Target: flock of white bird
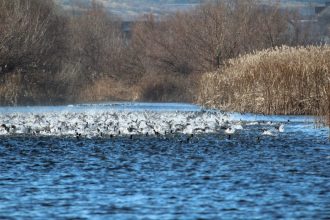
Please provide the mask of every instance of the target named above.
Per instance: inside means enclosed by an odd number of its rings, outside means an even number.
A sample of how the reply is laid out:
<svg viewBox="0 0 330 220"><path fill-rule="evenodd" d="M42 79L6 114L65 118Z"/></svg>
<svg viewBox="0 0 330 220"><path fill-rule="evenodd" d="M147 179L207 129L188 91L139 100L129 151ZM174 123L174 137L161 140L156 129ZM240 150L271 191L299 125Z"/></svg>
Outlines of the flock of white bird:
<svg viewBox="0 0 330 220"><path fill-rule="evenodd" d="M35 113L31 112L27 113L21 112L16 113L0 114L0 135L26 135L49 136L70 136L79 138L84 137L90 138L95 137L108 137L130 135L162 135L179 133L184 134L215 133L223 132L230 137L238 130L242 130L244 126L255 125L261 122L243 123L239 121L229 121L229 117L220 112L214 111L171 112L143 111L86 111L84 112L55 112ZM279 132L284 132L284 124L269 124L269 129L261 131L261 135L268 135L272 136Z"/></svg>

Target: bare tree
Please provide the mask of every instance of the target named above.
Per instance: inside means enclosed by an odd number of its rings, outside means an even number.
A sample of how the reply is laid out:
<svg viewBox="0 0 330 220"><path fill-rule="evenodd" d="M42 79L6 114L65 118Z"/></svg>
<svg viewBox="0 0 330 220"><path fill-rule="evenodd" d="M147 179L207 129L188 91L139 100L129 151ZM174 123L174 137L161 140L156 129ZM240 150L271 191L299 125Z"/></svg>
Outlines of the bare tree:
<svg viewBox="0 0 330 220"><path fill-rule="evenodd" d="M141 51L141 63L145 69L156 69L170 73L188 74L192 73L209 71L220 67L225 60L253 50L277 46L285 43L283 36L287 29L287 14L281 10L278 4L263 4L256 0L247 0L243 1L237 0L226 0L205 4L191 11L177 13L163 20L157 21L151 16L144 18L144 22L139 22L136 26L133 33L133 45ZM145 66L151 64L155 67Z"/></svg>
<svg viewBox="0 0 330 220"><path fill-rule="evenodd" d="M52 0L46 0L42 1L38 0L15 0L11 1L1 0L0 5L1 14L0 17L1 21L0 28L0 65L3 72L10 71L14 69L24 69L29 67L42 66L49 69L48 65L53 62L56 57L55 50L59 50L59 45L57 44L60 39L58 32L60 21L54 10L55 6Z"/></svg>
<svg viewBox="0 0 330 220"><path fill-rule="evenodd" d="M72 39L71 44L72 52L72 56L75 61L80 63L82 73L89 73L85 76L91 79L102 75L106 75L114 77L121 72L120 65L123 61L124 56L125 42L123 39L120 28L121 21L115 17L108 14L102 5L98 5L94 0L91 7L85 9L82 15L78 16L72 17L71 22L71 31Z"/></svg>

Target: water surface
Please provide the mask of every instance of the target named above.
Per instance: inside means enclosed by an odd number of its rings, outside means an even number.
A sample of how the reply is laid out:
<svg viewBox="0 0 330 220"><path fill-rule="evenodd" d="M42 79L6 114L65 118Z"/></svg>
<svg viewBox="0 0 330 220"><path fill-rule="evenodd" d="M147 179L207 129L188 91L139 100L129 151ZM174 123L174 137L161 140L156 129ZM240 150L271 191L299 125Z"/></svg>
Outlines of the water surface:
<svg viewBox="0 0 330 220"><path fill-rule="evenodd" d="M314 129L312 124L301 120L287 122L285 132L269 136L262 135L262 131L272 126L268 123L243 123L244 130L239 130L229 137L225 132L192 135L180 133L161 135L127 135L103 138L98 137L90 138L20 135L0 136L0 219L159 219L326 219L330 218L330 144L328 138L329 130L325 128Z"/></svg>

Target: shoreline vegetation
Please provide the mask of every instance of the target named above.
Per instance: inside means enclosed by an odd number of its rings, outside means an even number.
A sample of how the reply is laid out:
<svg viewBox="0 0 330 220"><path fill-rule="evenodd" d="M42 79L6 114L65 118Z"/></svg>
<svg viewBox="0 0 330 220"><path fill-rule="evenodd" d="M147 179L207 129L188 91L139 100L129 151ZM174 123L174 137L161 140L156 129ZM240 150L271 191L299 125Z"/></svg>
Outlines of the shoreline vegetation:
<svg viewBox="0 0 330 220"><path fill-rule="evenodd" d="M192 9L158 17L151 14L143 15L134 21L127 22L112 14L101 4L94 0L87 4L82 4L77 1L73 1L72 9L65 9L52 0L0 0L0 106L29 105L54 105L93 102L121 101L174 102L191 102L233 110L272 114L313 114L325 117L329 120L329 81L329 46L309 46L323 44L322 36L330 36L329 15L325 14L318 18L317 22L305 22L306 18L295 9L284 9L279 1L246 0L224 0L211 3L206 3Z"/></svg>
<svg viewBox="0 0 330 220"><path fill-rule="evenodd" d="M223 68L218 71L204 74L201 81L201 87L200 91L199 102L206 106L219 108L230 111L258 113L264 114L303 115L315 115L324 117L324 121L330 124L329 118L330 110L330 46L289 47L285 46L256 52L235 58L228 61Z"/></svg>

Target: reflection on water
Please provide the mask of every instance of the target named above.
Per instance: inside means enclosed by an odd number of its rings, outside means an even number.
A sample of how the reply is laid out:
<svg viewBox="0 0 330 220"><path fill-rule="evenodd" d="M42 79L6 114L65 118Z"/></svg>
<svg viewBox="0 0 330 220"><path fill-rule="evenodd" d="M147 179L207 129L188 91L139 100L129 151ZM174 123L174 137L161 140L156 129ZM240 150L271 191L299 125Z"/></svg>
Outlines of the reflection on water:
<svg viewBox="0 0 330 220"><path fill-rule="evenodd" d="M107 138L81 139L58 137L4 136L0 137L0 219L8 219L89 218L97 219L120 218L175 219L220 218L241 219L252 218L267 219L272 218L325 219L330 217L330 146L326 132L304 133L293 129L275 136L260 136L260 125L256 124L235 133L230 140L225 133L192 135L174 134L163 136L134 136Z"/></svg>

